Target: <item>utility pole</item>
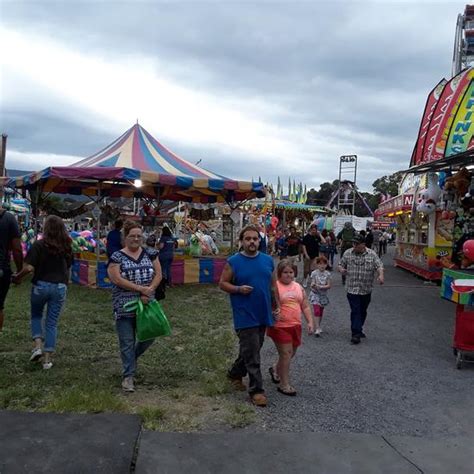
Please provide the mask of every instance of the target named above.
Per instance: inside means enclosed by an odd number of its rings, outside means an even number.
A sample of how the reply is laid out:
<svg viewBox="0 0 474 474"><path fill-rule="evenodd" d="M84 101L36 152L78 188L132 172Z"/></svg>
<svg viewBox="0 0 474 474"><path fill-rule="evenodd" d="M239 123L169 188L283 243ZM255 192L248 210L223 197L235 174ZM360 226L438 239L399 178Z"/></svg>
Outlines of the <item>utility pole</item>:
<svg viewBox="0 0 474 474"><path fill-rule="evenodd" d="M4 176L6 175L5 170L5 160L6 154L7 138L7 134L2 134L2 141L0 157L0 176Z"/></svg>

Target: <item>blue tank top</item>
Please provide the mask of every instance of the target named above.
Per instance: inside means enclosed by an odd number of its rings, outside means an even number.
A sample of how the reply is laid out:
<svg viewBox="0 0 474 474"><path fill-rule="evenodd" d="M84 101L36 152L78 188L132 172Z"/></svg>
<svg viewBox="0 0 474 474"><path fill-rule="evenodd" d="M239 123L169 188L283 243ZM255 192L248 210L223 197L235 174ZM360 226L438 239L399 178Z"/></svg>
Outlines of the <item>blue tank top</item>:
<svg viewBox="0 0 474 474"><path fill-rule="evenodd" d="M259 252L256 257L248 257L240 253L234 255L227 260L234 274L233 284L240 286L243 285L248 285L253 287L253 291L248 295L242 295L238 293L230 295L234 325L235 329L241 329L260 326L273 326L273 320L271 302L271 284L274 267L273 259L268 255Z"/></svg>

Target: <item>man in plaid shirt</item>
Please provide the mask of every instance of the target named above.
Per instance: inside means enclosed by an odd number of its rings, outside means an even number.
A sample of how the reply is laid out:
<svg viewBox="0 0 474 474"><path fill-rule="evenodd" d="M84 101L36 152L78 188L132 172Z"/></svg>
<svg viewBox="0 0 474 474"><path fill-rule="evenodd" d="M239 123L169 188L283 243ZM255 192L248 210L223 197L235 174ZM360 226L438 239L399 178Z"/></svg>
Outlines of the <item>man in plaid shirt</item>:
<svg viewBox="0 0 474 474"><path fill-rule="evenodd" d="M351 344L359 344L362 338L366 338L363 332L363 328L367 315L367 310L371 300L371 295L375 274L378 273L378 282L382 285L384 282L384 272L383 265L380 259L374 251L366 248L364 236L359 235L355 235L353 239L353 248L346 251L340 261L338 269L342 275L346 276L346 284L347 296L351 309L351 329L352 333Z"/></svg>

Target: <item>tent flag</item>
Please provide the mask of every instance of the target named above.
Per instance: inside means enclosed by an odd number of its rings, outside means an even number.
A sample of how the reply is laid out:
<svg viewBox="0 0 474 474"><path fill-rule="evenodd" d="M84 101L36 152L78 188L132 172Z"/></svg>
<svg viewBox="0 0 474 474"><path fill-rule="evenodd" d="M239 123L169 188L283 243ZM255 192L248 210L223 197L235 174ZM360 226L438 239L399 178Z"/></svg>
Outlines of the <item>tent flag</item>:
<svg viewBox="0 0 474 474"><path fill-rule="evenodd" d="M472 148L473 127L471 117L474 111L474 80L472 80L459 106L453 119L446 146L445 156L447 157L464 152Z"/></svg>
<svg viewBox="0 0 474 474"><path fill-rule="evenodd" d="M425 108L421 122L414 153L412 157L412 165L418 164L422 161L425 144L425 140L430 127L431 122L437 104L443 90L447 84L447 80L443 78L429 94L425 106Z"/></svg>
<svg viewBox="0 0 474 474"><path fill-rule="evenodd" d="M474 131L472 116L474 112L474 68L470 67L465 69L448 81L443 80L429 93L423 114L418 135L411 158L410 167L439 160L443 158L449 158L455 155L474 149L473 135Z"/></svg>
<svg viewBox="0 0 474 474"><path fill-rule="evenodd" d="M467 90L471 81L474 77L474 69L467 69L464 75L460 79L458 84L452 95L447 108L443 115L436 135L434 139L434 146L431 151L431 155L429 161L434 161L443 158L445 155L446 144L450 128L459 105Z"/></svg>

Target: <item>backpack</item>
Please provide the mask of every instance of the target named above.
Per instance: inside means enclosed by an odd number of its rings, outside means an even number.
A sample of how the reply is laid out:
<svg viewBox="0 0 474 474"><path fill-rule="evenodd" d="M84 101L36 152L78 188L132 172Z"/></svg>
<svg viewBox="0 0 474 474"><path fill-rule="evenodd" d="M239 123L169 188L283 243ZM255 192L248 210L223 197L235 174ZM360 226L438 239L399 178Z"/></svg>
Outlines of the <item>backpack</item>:
<svg viewBox="0 0 474 474"><path fill-rule="evenodd" d="M354 232L355 233L353 228L344 228L342 231L342 235L341 235L343 243L344 242L351 242L354 236Z"/></svg>

